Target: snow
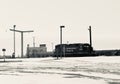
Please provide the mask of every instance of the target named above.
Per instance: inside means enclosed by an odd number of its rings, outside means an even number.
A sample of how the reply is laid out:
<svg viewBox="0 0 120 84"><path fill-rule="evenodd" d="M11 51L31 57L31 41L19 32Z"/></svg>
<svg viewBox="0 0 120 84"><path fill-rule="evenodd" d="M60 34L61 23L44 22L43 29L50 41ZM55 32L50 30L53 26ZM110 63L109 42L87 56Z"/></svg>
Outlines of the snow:
<svg viewBox="0 0 120 84"><path fill-rule="evenodd" d="M108 57L103 56L101 57L83 57L67 58L63 58L59 60L55 60L57 59L51 57L45 58L33 58L15 59L6 59L6 62L3 62L3 59L0 59L0 84L120 84L120 57L118 56L114 57L116 56Z"/></svg>

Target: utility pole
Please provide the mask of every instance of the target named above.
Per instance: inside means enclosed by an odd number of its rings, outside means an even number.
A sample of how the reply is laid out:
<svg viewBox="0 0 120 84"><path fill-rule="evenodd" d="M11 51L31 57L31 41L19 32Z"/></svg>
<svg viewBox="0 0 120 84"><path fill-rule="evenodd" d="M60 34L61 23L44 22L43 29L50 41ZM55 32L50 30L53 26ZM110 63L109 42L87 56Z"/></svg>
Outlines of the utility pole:
<svg viewBox="0 0 120 84"><path fill-rule="evenodd" d="M21 56L23 59L23 33L35 32L33 30L27 31L22 31L18 30L10 29L10 31L18 32L21 33Z"/></svg>

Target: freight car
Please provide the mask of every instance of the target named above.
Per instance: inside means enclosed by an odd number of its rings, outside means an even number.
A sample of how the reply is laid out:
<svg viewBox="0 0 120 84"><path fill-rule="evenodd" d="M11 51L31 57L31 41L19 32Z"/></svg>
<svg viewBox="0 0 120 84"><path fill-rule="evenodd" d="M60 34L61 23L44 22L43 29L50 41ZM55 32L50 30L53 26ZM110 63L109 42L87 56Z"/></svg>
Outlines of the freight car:
<svg viewBox="0 0 120 84"><path fill-rule="evenodd" d="M87 43L75 43L73 44L63 44L59 45L61 44L55 46L55 48L54 55L52 56L57 57L62 57L60 56L65 57L76 57L89 56L93 56L94 54L93 47L92 47Z"/></svg>

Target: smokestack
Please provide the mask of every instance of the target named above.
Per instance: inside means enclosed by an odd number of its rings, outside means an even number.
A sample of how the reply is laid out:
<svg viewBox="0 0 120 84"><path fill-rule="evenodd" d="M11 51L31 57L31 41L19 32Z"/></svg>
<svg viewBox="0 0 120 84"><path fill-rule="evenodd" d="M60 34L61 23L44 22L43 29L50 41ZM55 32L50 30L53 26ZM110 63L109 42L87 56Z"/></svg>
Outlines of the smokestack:
<svg viewBox="0 0 120 84"><path fill-rule="evenodd" d="M92 37L91 26L89 26L89 30L88 28L89 31L90 41L90 45L92 48Z"/></svg>

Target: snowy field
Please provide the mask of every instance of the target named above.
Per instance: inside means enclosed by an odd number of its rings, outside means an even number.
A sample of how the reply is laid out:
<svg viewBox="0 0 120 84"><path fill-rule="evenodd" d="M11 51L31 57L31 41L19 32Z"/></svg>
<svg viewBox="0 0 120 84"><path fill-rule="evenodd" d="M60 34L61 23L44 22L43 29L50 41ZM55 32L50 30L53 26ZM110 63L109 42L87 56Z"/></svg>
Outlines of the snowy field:
<svg viewBox="0 0 120 84"><path fill-rule="evenodd" d="M6 59L6 62L3 62L3 59L0 59L0 84L120 84L120 57L107 57L101 56L103 57L87 57L69 58L65 58L58 60L57 60L54 58L48 57L50 58L39 58L13 59Z"/></svg>

